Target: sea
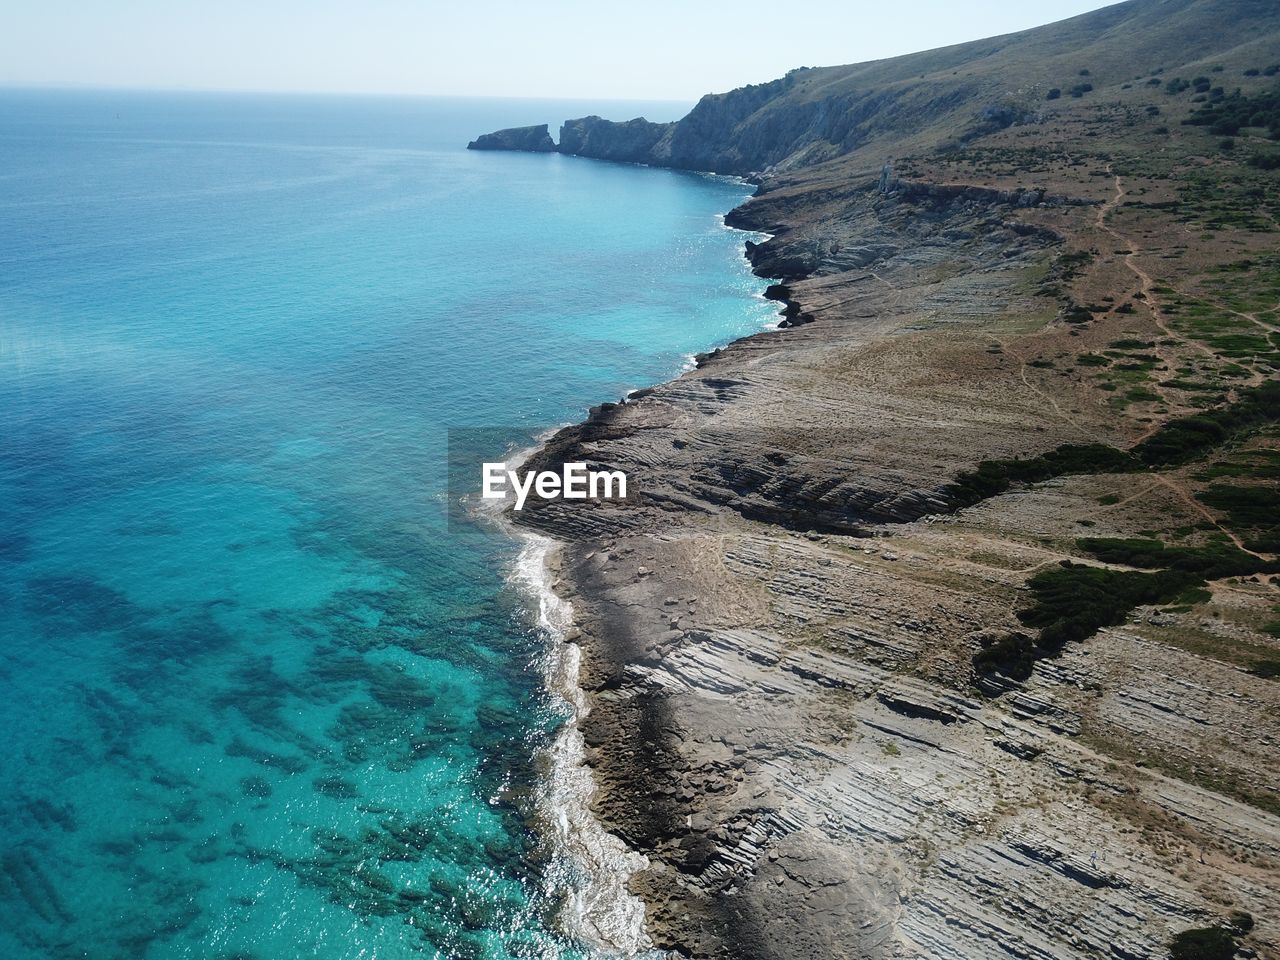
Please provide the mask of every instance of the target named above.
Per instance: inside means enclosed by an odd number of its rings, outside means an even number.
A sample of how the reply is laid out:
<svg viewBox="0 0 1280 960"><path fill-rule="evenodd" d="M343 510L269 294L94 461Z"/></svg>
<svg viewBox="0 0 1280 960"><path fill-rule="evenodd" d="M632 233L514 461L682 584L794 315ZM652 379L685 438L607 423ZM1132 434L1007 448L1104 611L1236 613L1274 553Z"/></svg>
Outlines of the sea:
<svg viewBox="0 0 1280 960"><path fill-rule="evenodd" d="M547 155L466 151L466 141L492 129L590 115L676 119L688 104L315 96L28 89L0 91L0 954L7 960L219 960L590 957L640 951L639 913L619 882L636 862L585 813L591 785L572 735L574 654L555 629L570 613L546 591L541 546L484 521L457 520L446 452L449 437L470 437L476 472L601 403L678 374L692 356L776 321L743 257L744 235L721 220L751 189L728 178Z"/></svg>

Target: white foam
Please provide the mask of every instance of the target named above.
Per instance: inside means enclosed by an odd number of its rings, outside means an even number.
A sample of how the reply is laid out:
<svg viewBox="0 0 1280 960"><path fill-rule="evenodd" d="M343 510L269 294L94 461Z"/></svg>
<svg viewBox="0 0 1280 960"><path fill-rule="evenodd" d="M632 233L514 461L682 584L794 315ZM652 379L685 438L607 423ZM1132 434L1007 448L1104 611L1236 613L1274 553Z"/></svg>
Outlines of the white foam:
<svg viewBox="0 0 1280 960"><path fill-rule="evenodd" d="M512 582L527 593L535 605L538 628L546 635L547 649L544 675L548 690L567 715L541 760L546 774L538 788L537 811L556 853L546 879L548 898L564 903L559 918L566 934L590 947L601 957L660 958L666 955L654 949L645 929L645 905L626 888L631 876L648 865L648 860L606 830L590 811L595 782L585 760L584 740L579 724L589 711L587 699L578 682L580 648L565 639L572 617L572 606L553 591L548 561L555 544L545 537L519 532L523 545L513 569Z"/></svg>

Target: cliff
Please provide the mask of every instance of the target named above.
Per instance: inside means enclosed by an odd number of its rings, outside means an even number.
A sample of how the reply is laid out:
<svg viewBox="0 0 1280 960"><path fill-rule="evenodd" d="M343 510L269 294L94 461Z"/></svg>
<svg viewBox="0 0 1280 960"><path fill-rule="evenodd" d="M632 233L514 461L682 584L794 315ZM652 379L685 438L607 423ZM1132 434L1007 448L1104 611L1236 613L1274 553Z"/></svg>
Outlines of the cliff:
<svg viewBox="0 0 1280 960"><path fill-rule="evenodd" d="M559 152L589 158L626 162L651 162L656 147L670 132L675 123L653 123L641 118L620 122L607 121L596 115L567 121L561 126Z"/></svg>
<svg viewBox="0 0 1280 960"><path fill-rule="evenodd" d="M475 150L498 150L532 152L554 152L557 148L549 133L548 124L505 129L480 136L475 140L468 143L467 148Z"/></svg>
<svg viewBox="0 0 1280 960"><path fill-rule="evenodd" d="M853 65L798 69L777 80L703 97L686 117L672 124L655 124L639 119L617 123L593 116L565 122L558 151L568 154L745 176L791 171L873 148L878 157L958 146L1005 127L1038 123L1044 118L1048 90L1058 88L1066 100L1075 86L1106 87L1132 81L1135 74L1184 65L1200 73L1213 67L1209 59L1235 53L1252 56L1265 66L1278 56L1267 40L1280 28L1280 6L1268 0L1132 0L1054 24L1002 36L899 57Z"/></svg>

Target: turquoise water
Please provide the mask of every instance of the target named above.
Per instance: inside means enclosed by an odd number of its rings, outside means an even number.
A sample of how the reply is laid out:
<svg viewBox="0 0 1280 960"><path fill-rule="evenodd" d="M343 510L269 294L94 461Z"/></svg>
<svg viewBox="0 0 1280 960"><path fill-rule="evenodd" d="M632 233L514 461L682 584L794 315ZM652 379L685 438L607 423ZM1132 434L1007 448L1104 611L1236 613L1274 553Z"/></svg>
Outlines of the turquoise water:
<svg viewBox="0 0 1280 960"><path fill-rule="evenodd" d="M0 95L0 722L6 741L0 784L0 956L7 958L343 958L572 956L581 948L557 932L547 851L529 825L534 757L561 718L540 672L546 644L506 577L517 547L496 533L445 524L445 428L484 424L518 447L542 429L579 418L587 406L675 374L686 355L759 328L773 316L740 255L743 238L717 219L747 194L744 187L708 177L555 157L465 152L465 141L486 129L589 113L671 119L683 106L7 91Z"/></svg>

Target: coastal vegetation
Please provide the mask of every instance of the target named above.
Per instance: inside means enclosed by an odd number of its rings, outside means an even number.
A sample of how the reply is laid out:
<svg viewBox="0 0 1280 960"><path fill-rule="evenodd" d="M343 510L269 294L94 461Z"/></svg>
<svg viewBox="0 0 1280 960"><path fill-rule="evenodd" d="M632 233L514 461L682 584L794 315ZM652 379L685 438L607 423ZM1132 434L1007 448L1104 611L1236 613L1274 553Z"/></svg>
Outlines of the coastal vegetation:
<svg viewBox="0 0 1280 960"><path fill-rule="evenodd" d="M1123 624L1135 607L1143 606L1196 603L1208 598L1204 588L1210 580L1280 572L1280 563L1263 560L1223 541L1201 546L1171 546L1159 540L1140 538L1085 538L1077 541L1078 548L1108 566L1095 566L1066 561L1035 574L1028 582L1032 602L1016 614L1023 625L1039 630L1034 638L1023 633L1012 633L978 650L973 661L979 673L997 672L1016 680L1027 680L1036 660L1057 654L1069 643L1085 640L1104 627ZM1119 566L1133 567L1137 570L1115 569Z"/></svg>
<svg viewBox="0 0 1280 960"><path fill-rule="evenodd" d="M949 510L955 511L1005 492L1015 484L1027 484L1075 474L1128 473L1150 468L1163 468L1191 463L1252 430L1280 421L1280 382L1270 381L1240 391L1235 401L1216 409L1171 420L1127 452L1104 444L1065 444L1038 456L981 461L975 468L958 474L945 491ZM1215 499L1233 507L1239 521L1260 529L1275 501L1262 494L1232 492L1223 487ZM1157 358L1151 355L1137 355L1118 367L1123 371L1147 371L1154 367ZM1111 360L1098 354L1083 354L1075 359L1078 364L1089 366L1109 365ZM1112 343L1145 343L1141 341L1116 341Z"/></svg>
<svg viewBox="0 0 1280 960"><path fill-rule="evenodd" d="M1177 934L1171 940L1169 951L1170 960L1232 960L1236 955L1238 947L1236 931L1223 926L1188 929Z"/></svg>
<svg viewBox="0 0 1280 960"><path fill-rule="evenodd" d="M973 470L959 473L945 492L949 508L954 511L970 506L1006 491L1016 483L1035 483L1070 474L1130 472L1139 468L1139 463L1129 454L1110 446L1095 444L1067 444L1035 457L981 461Z"/></svg>
<svg viewBox="0 0 1280 960"><path fill-rule="evenodd" d="M1086 639L1102 628L1122 624L1137 606L1194 604L1207 599L1206 585L1214 580L1280 572L1280 563L1264 559L1223 539L1196 545L1175 544L1149 537L1079 539L1075 547L1106 566L1091 566L1067 560L1028 579L1031 602L1016 613L1021 624L1039 631L1033 636L1015 631L986 644L974 653L973 664L980 674L995 672L1016 680L1027 680L1037 659L1058 654L1066 644ZM1034 458L983 461L974 469L959 475L948 490L954 510L1000 494L1016 483L1034 483L1066 475L1158 471L1197 462L1225 446L1280 420L1280 383L1269 381L1240 391L1235 401L1213 410L1171 420L1127 452L1104 445L1064 445ZM1239 533L1247 550L1266 553L1280 552L1280 494L1274 485L1212 483L1195 498L1225 515L1225 527ZM1266 449L1250 454L1227 453L1232 458L1206 467L1215 476L1266 474L1279 454ZM1258 661L1254 672L1270 675L1271 660ZM1111 344L1143 348L1146 341L1118 340Z"/></svg>
<svg viewBox="0 0 1280 960"><path fill-rule="evenodd" d="M1263 131L1272 139L1280 139L1280 86L1269 91L1250 96L1243 94L1237 89L1226 95L1219 94L1197 108L1184 123L1190 125L1207 127L1211 134L1233 136L1251 128Z"/></svg>

